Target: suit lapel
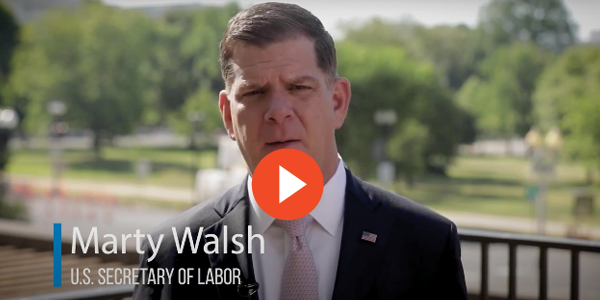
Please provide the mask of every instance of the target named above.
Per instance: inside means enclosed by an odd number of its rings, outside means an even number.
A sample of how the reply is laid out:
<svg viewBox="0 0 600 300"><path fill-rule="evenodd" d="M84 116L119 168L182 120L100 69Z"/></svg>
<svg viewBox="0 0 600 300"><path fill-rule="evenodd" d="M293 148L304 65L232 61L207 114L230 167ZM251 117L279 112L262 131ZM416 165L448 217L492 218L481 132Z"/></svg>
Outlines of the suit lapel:
<svg viewBox="0 0 600 300"><path fill-rule="evenodd" d="M231 195L224 195L221 201L216 203L214 209L223 219L211 226L206 228L204 238L209 234L214 234L219 237L218 253L209 254L210 263L212 268L235 268L241 271L241 286L256 282L255 279L251 254L248 254L248 246L247 242L249 237L248 227L249 221L249 202L246 178L238 190L231 191ZM230 284L217 285L221 299L258 299L258 293L254 293L251 297L243 288L239 291L240 285ZM243 246L243 251L239 254L234 254L233 251L240 252L240 247L232 242L232 237L237 234L241 234L243 238L237 238L236 241ZM227 246L227 254L224 248L225 243Z"/></svg>
<svg viewBox="0 0 600 300"><path fill-rule="evenodd" d="M371 199L362 188L358 180L346 168L346 184L344 218L343 233L333 298L335 300L359 299L368 297L377 275L383 264L383 254L388 240L393 219L390 213L381 207L379 199ZM375 243L361 239L364 231L377 235Z"/></svg>

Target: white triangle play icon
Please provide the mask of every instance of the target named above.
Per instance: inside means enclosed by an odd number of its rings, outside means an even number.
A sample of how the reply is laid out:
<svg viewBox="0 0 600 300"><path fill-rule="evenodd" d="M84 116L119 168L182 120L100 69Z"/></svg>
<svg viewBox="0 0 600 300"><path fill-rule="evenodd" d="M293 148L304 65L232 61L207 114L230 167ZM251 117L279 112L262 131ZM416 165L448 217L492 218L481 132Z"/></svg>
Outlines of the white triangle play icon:
<svg viewBox="0 0 600 300"><path fill-rule="evenodd" d="M279 166L279 204L285 200L292 195L305 186L306 184L281 166Z"/></svg>

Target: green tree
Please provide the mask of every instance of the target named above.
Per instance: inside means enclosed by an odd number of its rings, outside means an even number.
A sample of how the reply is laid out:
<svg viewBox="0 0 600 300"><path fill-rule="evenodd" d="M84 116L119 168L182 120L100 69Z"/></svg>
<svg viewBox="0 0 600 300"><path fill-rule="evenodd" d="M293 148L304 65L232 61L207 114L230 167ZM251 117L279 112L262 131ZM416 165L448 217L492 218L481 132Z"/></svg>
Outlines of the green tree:
<svg viewBox="0 0 600 300"><path fill-rule="evenodd" d="M532 42L553 51L560 52L576 42L577 28L562 0L493 0L480 10L479 21L479 26L490 40L488 46L493 48L515 42Z"/></svg>
<svg viewBox="0 0 600 300"><path fill-rule="evenodd" d="M544 132L557 125L565 137L564 150L567 157L583 164L588 170L588 181L591 182L592 170L600 167L600 55L600 48L596 46L578 46L565 51L555 62L550 65L542 75L534 95L535 113L537 123Z"/></svg>
<svg viewBox="0 0 600 300"><path fill-rule="evenodd" d="M15 71L11 79L11 94L16 99L22 98L30 100L27 109L30 115L34 115L38 118L28 120L29 130L44 130L49 122L49 117L45 110L49 100L61 100L69 107L64 118L72 128L90 129L94 135L94 148L99 156L102 139L109 139L116 135L129 133L140 121L146 104L152 97L152 90L148 89L148 49L152 46L151 35L153 25L150 19L133 10L122 10L106 6L96 1L85 2L77 11L52 11L27 26L23 35L23 42L19 47L15 60Z"/></svg>
<svg viewBox="0 0 600 300"><path fill-rule="evenodd" d="M168 122L173 130L180 133L190 135L190 148L192 145L192 136L194 132L191 121L187 119L190 113L195 112L202 114L203 119L201 121L201 132L211 132L218 128L222 128L223 124L220 112L218 107L216 93L211 89L207 87L201 87L193 94L188 97L180 109L172 112L168 116Z"/></svg>
<svg viewBox="0 0 600 300"><path fill-rule="evenodd" d="M200 111L206 116L202 123L202 132L208 132L223 126L217 104L217 94L223 87L223 81L220 70L218 45L226 28L229 19L240 10L236 3L223 6L215 7L204 7L197 10L186 11L176 10L167 13L163 19L158 22L154 35L156 41L151 59L151 76L156 97L144 119L144 123L167 125L175 131L179 133L192 135L191 125L186 116L191 111ZM193 137L190 137L190 148L192 145Z"/></svg>
<svg viewBox="0 0 600 300"><path fill-rule="evenodd" d="M4 4L0 2L0 106L9 106L17 109L17 113L22 120L23 115L16 102L10 99L7 79L11 72L11 60L13 56L14 50L19 41L18 37L20 28L12 14ZM5 201L7 193L10 187L4 176L4 172L9 162L10 154L8 143L12 134L11 130L4 129L0 129L0 218L19 219L26 219L26 208L20 203L9 203Z"/></svg>
<svg viewBox="0 0 600 300"><path fill-rule="evenodd" d="M344 41L373 46L377 45L400 46L409 49L414 46L414 40L415 32L423 28L422 25L411 20L402 20L399 22L393 22L382 19L378 17L373 17L366 22L360 23L352 21L340 22L339 28L344 38Z"/></svg>
<svg viewBox="0 0 600 300"><path fill-rule="evenodd" d="M473 75L463 86L457 95L457 101L476 117L477 128L481 136L509 138L516 135L523 137L533 124L532 113L532 95L535 89L537 80L551 58L551 54L530 43L515 43L498 50L481 63L479 75Z"/></svg>
<svg viewBox="0 0 600 300"><path fill-rule="evenodd" d="M366 45L389 45L400 46L409 50L410 54L416 58L428 60L434 65L443 84L457 91L471 74L475 72L479 61L485 57L484 49L480 42L482 32L476 29L472 29L464 25L450 26L444 25L429 27L407 20L396 22L386 21L379 18L374 18L363 24L349 23L341 23L340 28L344 36L344 40Z"/></svg>
<svg viewBox="0 0 600 300"><path fill-rule="evenodd" d="M415 52L431 62L435 65L441 78L443 84L455 90L460 89L469 76L476 72L478 64L485 58L486 54L485 50L480 42L482 33L479 29L472 29L464 25L451 26L445 25L431 27L420 27L416 32L415 37L416 41Z"/></svg>
<svg viewBox="0 0 600 300"><path fill-rule="evenodd" d="M405 49L394 46L368 46L347 42L338 44L339 75L347 77L351 81L353 94L346 123L337 134L342 155L363 175L372 175L376 166L372 153L372 145L378 137L375 133L379 131L374 121L374 113L380 109L393 109L397 114L397 122L391 130L392 135L387 148L387 157L398 160L400 164L399 173L407 172L416 173L415 166L438 165L448 163L455 152L459 136L456 132L460 132L460 123L456 107L449 96L440 85L434 68L429 62L412 59ZM422 151L412 160L419 160L419 164L408 166L404 171L402 168L405 158L389 152L398 149L389 143L402 142L412 135L402 130L405 121L410 119L418 121L420 125L427 129L428 134L425 138L418 129L419 138L423 138ZM395 138L396 133L407 137Z"/></svg>
<svg viewBox="0 0 600 300"><path fill-rule="evenodd" d="M10 62L14 49L18 43L19 26L12 14L4 4L0 2L0 86L2 88L10 71ZM0 103L3 103L2 98L0 98ZM0 97L2 97L1 92Z"/></svg>
<svg viewBox="0 0 600 300"><path fill-rule="evenodd" d="M0 3L0 106L9 106L14 107L15 103L6 98L8 94L7 87L7 78L11 70L10 62L13 55L14 49L18 43L19 26L10 11L6 8L4 4ZM8 162L8 141L10 137L10 132L0 128L0 172L2 172Z"/></svg>
<svg viewBox="0 0 600 300"><path fill-rule="evenodd" d="M408 119L404 124L392 137L389 142L386 149L390 156L390 159L396 163L399 175L403 178L410 188L413 186L416 176L422 173L426 168L424 159L421 159L426 151L427 144L429 137L428 129L415 119Z"/></svg>
<svg viewBox="0 0 600 300"><path fill-rule="evenodd" d="M20 102L14 100L11 96L8 80L12 67L12 57L13 59L15 49L19 42L19 37L20 27L16 20L8 8L2 3L0 3L0 106L10 106L16 109L20 119L22 120L25 115ZM4 165L3 164L0 168L2 171ZM4 139L8 140L8 135Z"/></svg>
<svg viewBox="0 0 600 300"><path fill-rule="evenodd" d="M413 113L416 119L426 128L428 133L422 158L425 163L427 171L441 175L446 175L445 170L446 166L451 163L453 157L456 155L457 147L461 142L470 142L465 135L469 128L464 128L470 124L465 124L466 112L459 107L452 99L452 93L440 86L437 82L429 81L422 88L423 97L417 102L417 106Z"/></svg>
<svg viewBox="0 0 600 300"><path fill-rule="evenodd" d="M443 87L448 87L453 91L457 91L469 77L476 72L479 63L486 55L485 49L480 42L482 31L477 29L471 29L463 25L453 26L443 26L427 27L409 20L405 20L398 22L385 21L378 18L374 18L363 24L351 23L342 23L341 29L345 36L344 40L362 45L375 46L396 46L405 49L412 59L429 61L435 68L439 82ZM454 138L458 136L460 143L472 143L476 136L474 116L469 112L452 104L447 104L456 110L452 110L453 115L460 124L460 131L444 135L442 139L438 136L436 141L429 144L438 146L442 149L451 149L453 148L438 145L446 140L445 138L452 137L450 144L454 144ZM432 101L448 96L434 95L428 99ZM432 116L436 114L428 113L423 116ZM441 104L435 107L445 106L445 101ZM428 122L432 124L438 124L435 122ZM444 127L443 129L450 128L456 127ZM435 86L436 90L441 88Z"/></svg>
<svg viewBox="0 0 600 300"><path fill-rule="evenodd" d="M229 19L240 10L236 3L220 7L206 7L198 10L186 11L176 10L167 13L164 19L159 22L155 34L156 42L152 57L152 70L153 86L157 87L158 98L155 104L157 114L148 118L148 122L161 123L167 122L176 129L182 127L170 121L176 120L183 106L194 106L194 104L186 104L187 101L197 101L197 95L200 89L208 89L214 92L214 97L216 103L216 94L223 86L220 70L218 45L226 28Z"/></svg>

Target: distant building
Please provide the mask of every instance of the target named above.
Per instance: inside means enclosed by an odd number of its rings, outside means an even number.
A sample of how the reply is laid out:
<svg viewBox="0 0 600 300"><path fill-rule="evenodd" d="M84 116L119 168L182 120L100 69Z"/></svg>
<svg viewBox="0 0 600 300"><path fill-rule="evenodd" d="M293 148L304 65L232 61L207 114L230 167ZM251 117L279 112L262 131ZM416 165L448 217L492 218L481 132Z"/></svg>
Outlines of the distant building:
<svg viewBox="0 0 600 300"><path fill-rule="evenodd" d="M65 8L69 9L76 8L87 0L0 0L3 3L12 11L16 19L21 23L26 23L37 18L44 12L50 9L61 8ZM168 5L157 5L135 6L114 6L124 9L134 9L139 10L152 18L160 18L167 12L171 10L191 10L198 9L203 6L199 3L183 4L174 4Z"/></svg>
<svg viewBox="0 0 600 300"><path fill-rule="evenodd" d="M590 41L589 41L591 44L595 44L600 45L600 30L594 30L591 32Z"/></svg>
<svg viewBox="0 0 600 300"><path fill-rule="evenodd" d="M75 8L83 2L83 0L51 0L53 1L45 0L0 0L4 4L11 10L17 20L21 23L25 23L37 18L44 12L47 10L57 8Z"/></svg>

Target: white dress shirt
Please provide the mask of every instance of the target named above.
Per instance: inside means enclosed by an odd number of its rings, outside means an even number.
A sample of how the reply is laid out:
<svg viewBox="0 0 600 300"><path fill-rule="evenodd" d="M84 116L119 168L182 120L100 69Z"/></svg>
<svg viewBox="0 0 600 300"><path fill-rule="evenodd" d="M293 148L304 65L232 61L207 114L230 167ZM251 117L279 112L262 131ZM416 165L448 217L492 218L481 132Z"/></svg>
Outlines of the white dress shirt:
<svg viewBox="0 0 600 300"><path fill-rule="evenodd" d="M342 235L344 202L346 183L346 172L341 158L338 154L339 161L337 169L333 177L325 184L322 196L320 201L310 214L316 220L308 227L306 235L315 261L318 280L318 286L319 300L327 300L332 299L337 270ZM283 228L272 223L275 219L263 211L255 201L252 191L252 177L248 179L248 187L252 210L249 220L253 233L263 234L264 240L264 254L260 254L260 242L252 242L252 258L256 280L260 286L258 292L261 300L274 300L279 299L283 272L285 261L290 248L290 238Z"/></svg>

